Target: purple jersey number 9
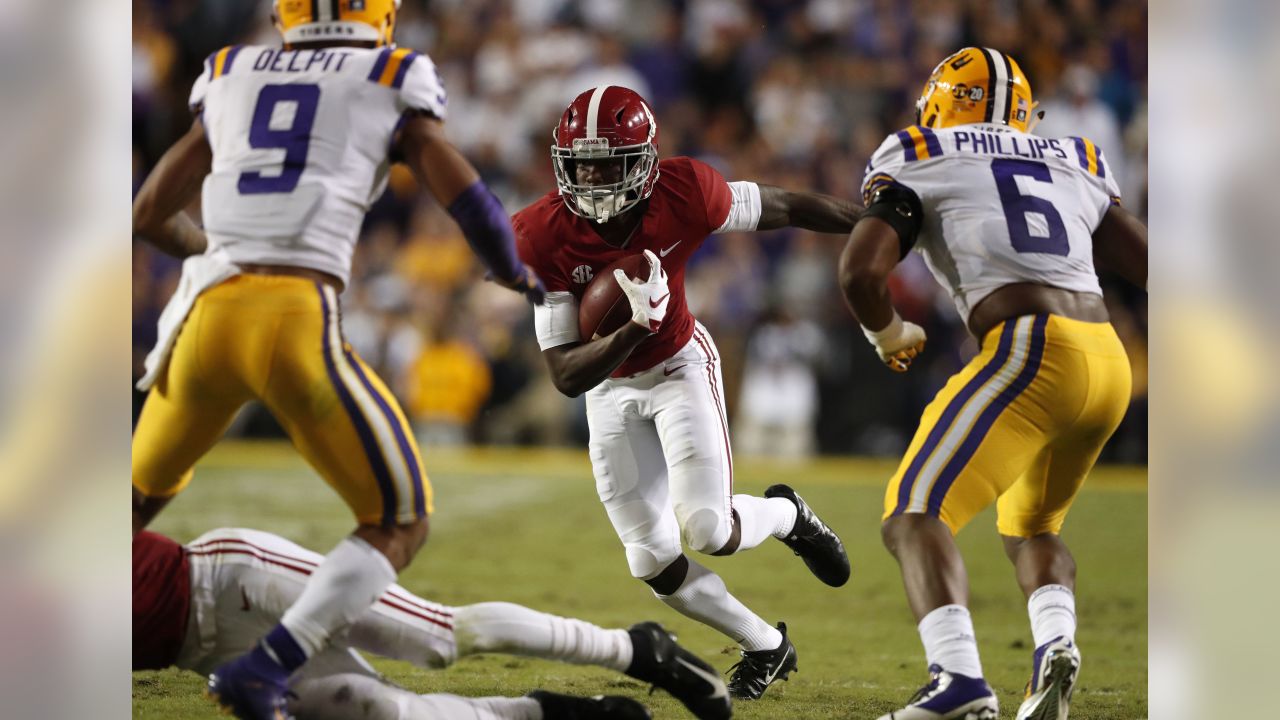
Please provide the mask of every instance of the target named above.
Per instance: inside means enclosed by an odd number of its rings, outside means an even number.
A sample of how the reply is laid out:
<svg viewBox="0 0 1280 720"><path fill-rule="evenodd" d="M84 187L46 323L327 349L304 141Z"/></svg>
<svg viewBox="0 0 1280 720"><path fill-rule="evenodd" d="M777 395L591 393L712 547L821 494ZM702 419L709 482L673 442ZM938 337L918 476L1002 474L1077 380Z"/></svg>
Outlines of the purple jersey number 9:
<svg viewBox="0 0 1280 720"><path fill-rule="evenodd" d="M1016 159L998 159L992 161L991 167L1005 214L1011 242L1015 250L1020 253L1040 253L1067 256L1070 252L1067 232L1061 216L1053 204L1045 198L1024 194L1020 191L1016 178L1021 175L1043 183L1053 183L1049 167L1043 163ZM1042 216L1047 226L1048 236L1032 234L1029 215L1034 213Z"/></svg>
<svg viewBox="0 0 1280 720"><path fill-rule="evenodd" d="M264 85L259 95L250 127L249 140L250 146L256 149L281 149L286 150L280 174L267 176L257 171L244 171L237 182L240 194L288 193L294 190L306 165L310 136L315 120L320 94L319 87L311 84L281 85ZM296 103L292 120L287 128L273 129L270 124L277 107L282 103Z"/></svg>

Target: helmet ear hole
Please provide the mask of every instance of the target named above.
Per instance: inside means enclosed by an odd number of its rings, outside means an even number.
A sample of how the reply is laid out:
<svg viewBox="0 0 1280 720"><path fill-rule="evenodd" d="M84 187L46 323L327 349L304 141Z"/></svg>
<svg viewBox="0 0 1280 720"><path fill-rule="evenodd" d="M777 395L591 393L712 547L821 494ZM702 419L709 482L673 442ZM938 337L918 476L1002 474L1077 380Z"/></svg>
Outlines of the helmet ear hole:
<svg viewBox="0 0 1280 720"><path fill-rule="evenodd" d="M624 109L620 107L616 112L614 119L616 123L620 124L622 121Z"/></svg>

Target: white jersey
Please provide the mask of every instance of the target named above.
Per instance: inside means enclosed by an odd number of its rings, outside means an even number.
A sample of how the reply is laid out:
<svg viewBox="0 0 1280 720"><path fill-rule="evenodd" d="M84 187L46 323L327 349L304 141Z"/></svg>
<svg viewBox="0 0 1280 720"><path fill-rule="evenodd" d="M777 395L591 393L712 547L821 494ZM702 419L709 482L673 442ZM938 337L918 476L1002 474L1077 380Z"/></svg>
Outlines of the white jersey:
<svg viewBox="0 0 1280 720"><path fill-rule="evenodd" d="M1041 138L995 124L973 124L936 130L915 126L891 135L873 155L863 184L864 201L884 185L899 184L917 193L925 212L916 245L936 279L948 289L964 322L976 304L1002 286L1017 283L1034 283L1102 295L1093 263L1092 235L1110 206L1119 203L1119 188L1099 148L1086 138Z"/></svg>
<svg viewBox="0 0 1280 720"><path fill-rule="evenodd" d="M447 96L430 58L406 49L337 47L293 50L262 46L236 46L222 49L210 57L191 91L190 107L201 116L213 154L212 171L203 185L203 217L211 251L234 262L290 265L323 271L347 281L354 247L366 211L386 187L393 136L406 114L417 110L444 120Z"/></svg>

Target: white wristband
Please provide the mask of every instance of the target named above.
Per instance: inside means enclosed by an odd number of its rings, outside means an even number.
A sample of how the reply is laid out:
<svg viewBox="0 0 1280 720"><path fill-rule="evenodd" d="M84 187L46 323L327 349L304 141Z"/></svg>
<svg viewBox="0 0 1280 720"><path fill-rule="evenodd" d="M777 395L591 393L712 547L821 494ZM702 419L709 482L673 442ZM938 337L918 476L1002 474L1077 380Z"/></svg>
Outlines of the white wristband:
<svg viewBox="0 0 1280 720"><path fill-rule="evenodd" d="M862 328L867 339L871 344L879 348L895 341L902 335L904 328L904 324L902 319L895 310L892 318L888 325L878 331L874 331L864 327Z"/></svg>

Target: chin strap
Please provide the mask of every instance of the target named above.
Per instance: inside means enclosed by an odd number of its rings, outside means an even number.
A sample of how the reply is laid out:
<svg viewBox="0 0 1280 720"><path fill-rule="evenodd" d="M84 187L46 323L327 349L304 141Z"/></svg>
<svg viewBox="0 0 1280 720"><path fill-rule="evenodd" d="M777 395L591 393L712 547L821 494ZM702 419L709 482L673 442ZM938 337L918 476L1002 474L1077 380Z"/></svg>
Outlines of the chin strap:
<svg viewBox="0 0 1280 720"><path fill-rule="evenodd" d="M600 224L604 223L621 212L626 204L626 192L622 193L615 193L607 197L594 198L574 197L583 214Z"/></svg>

